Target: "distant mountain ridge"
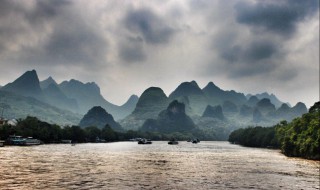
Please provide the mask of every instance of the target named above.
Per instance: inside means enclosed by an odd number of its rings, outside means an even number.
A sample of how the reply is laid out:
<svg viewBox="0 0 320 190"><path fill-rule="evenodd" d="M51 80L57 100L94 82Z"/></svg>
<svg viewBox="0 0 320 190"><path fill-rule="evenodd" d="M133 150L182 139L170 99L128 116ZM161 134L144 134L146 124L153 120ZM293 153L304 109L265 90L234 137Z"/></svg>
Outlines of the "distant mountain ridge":
<svg viewBox="0 0 320 190"><path fill-rule="evenodd" d="M65 110L60 109L31 97L27 97L23 96L10 92L0 90L0 107L3 108L3 114L4 118L11 119L25 118L28 116L33 116L38 118L49 123L61 125L61 126L77 124L81 119L81 115Z"/></svg>
<svg viewBox="0 0 320 190"><path fill-rule="evenodd" d="M242 104L247 101L247 100L244 94L242 93L235 92L234 90L229 91L225 91L216 86L213 82L210 82L202 89L210 101L211 104L220 104L226 101L231 101L236 104Z"/></svg>
<svg viewBox="0 0 320 190"><path fill-rule="evenodd" d="M115 105L105 100L101 94L99 86L93 82L84 83L80 81L73 79L58 84L51 76L40 82L35 70L26 72L13 82L6 85L0 89L3 95L0 106L3 105L15 108L10 110L10 114L20 116L27 112L26 106L30 109L30 113L36 115L44 121L58 123L68 123L79 124L82 115L89 112L92 108L97 107L101 108L115 120L126 130L143 130L175 132L181 132L185 129L189 130L187 124L208 133L214 133L217 139L224 139L232 130L242 127L259 125L264 126L271 126L284 119L289 121L307 112L307 108L303 103L299 102L292 108L285 103L281 102L275 95L266 93L245 96L244 94L233 90L224 90L215 85L213 82L209 82L202 90L196 81L186 82L181 83L168 97L160 87L151 87L145 90L140 97L133 95L129 98L127 102L120 106ZM177 127L172 125L180 125L181 118L186 118L184 123L185 127ZM17 103L18 102L24 106L22 114ZM7 97L11 94L16 97L16 101ZM90 122L99 121L99 117L95 118ZM44 108L48 106L49 111L46 114ZM10 100L8 104L3 100ZM281 105L276 106L274 102ZM176 111L181 114L176 115ZM35 105L34 109L31 104ZM38 111L36 114L34 110Z"/></svg>
<svg viewBox="0 0 320 190"><path fill-rule="evenodd" d="M52 77L48 77L48 78L40 82L36 70L32 70L26 72L19 77L14 81L8 84L1 88L2 91L10 92L21 96L34 98L44 103L49 104L60 109L67 110L77 114L85 114L88 110L94 106L102 106L114 115L115 119L119 119L123 118L128 115L133 111L138 100L138 97L135 95L130 97L124 105L120 106L115 105L105 100L101 94L99 86L93 82L89 83L83 83L79 81L72 79L69 81L64 81L59 85ZM43 121L48 121L48 119Z"/></svg>
<svg viewBox="0 0 320 190"><path fill-rule="evenodd" d="M123 127L128 130L130 129L135 130L140 129L146 131L167 131L167 127L162 125L169 125L161 122L160 113L164 113L162 110L169 106L169 102L177 101L183 103L185 112L189 115L202 130L208 130L222 136L221 137L217 136L217 139L226 138L229 132L240 127L245 127L255 125L270 126L284 119L290 120L307 112L305 105L300 104L293 108L289 108L287 112L278 115L278 110L268 97L260 99L255 96L251 96L247 98L244 94L232 90L228 91L222 90L211 82L209 82L207 86L201 89L195 81L190 82L182 82L167 98L166 96L161 88L156 88L152 87L146 90L140 97L134 112L120 122ZM221 127L225 125L225 129Z"/></svg>
<svg viewBox="0 0 320 190"><path fill-rule="evenodd" d="M42 81L40 81L40 85L41 89L46 89L49 85L53 84L57 86L59 85L57 83L51 76L46 79Z"/></svg>
<svg viewBox="0 0 320 190"><path fill-rule="evenodd" d="M266 98L270 100L273 105L275 105L276 108L279 108L284 102L281 101L273 94L272 93L270 94L266 92L263 93L254 95L249 94L246 96L248 99L252 97L253 96L254 96L261 100L262 99ZM287 102L286 104L288 104ZM290 107L290 104L289 105Z"/></svg>

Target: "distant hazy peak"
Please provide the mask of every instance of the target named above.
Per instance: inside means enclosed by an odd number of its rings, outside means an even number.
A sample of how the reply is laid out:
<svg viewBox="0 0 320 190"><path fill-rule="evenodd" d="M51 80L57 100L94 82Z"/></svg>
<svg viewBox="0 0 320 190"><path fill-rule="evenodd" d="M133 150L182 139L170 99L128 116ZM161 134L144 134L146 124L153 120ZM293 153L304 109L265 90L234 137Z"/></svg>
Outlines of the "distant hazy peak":
<svg viewBox="0 0 320 190"><path fill-rule="evenodd" d="M280 107L279 109L288 109L291 108L287 105L289 104L283 103Z"/></svg>
<svg viewBox="0 0 320 190"><path fill-rule="evenodd" d="M150 87L144 91L141 96L144 94L152 92L158 92L165 95L166 96L163 90L159 87Z"/></svg>
<svg viewBox="0 0 320 190"><path fill-rule="evenodd" d="M128 102L136 101L140 98L138 96L133 94L134 95L131 95L127 101Z"/></svg>
<svg viewBox="0 0 320 190"><path fill-rule="evenodd" d="M90 88L88 89L93 90L100 94L100 89L98 85L94 82L90 82L84 83L78 80L72 79L68 80L70 81L64 81L61 83L59 84L62 86L67 86L75 88L83 87L86 88Z"/></svg>
<svg viewBox="0 0 320 190"><path fill-rule="evenodd" d="M40 82L40 85L42 89L44 89L48 87L49 85L53 84L57 86L58 85L54 79L50 76L51 77L49 77L46 79Z"/></svg>
<svg viewBox="0 0 320 190"><path fill-rule="evenodd" d="M169 96L171 98L177 98L182 96L197 95L202 95L203 93L199 86L198 85L195 81L190 81L192 82L184 82L179 85Z"/></svg>
<svg viewBox="0 0 320 190"><path fill-rule="evenodd" d="M137 104L137 103L139 99L140 98L136 95L131 95L127 101L122 105L124 107L129 106L133 104Z"/></svg>
<svg viewBox="0 0 320 190"><path fill-rule="evenodd" d="M262 92L264 93L256 94L255 96L260 99L266 98L270 99L270 100L272 103L273 104L277 107L279 107L285 102L280 101L273 93L269 94L268 92ZM250 94L249 95L248 93L247 98L251 96L254 96Z"/></svg>
<svg viewBox="0 0 320 190"><path fill-rule="evenodd" d="M196 81L192 80L190 83L190 84L198 87L198 85Z"/></svg>
<svg viewBox="0 0 320 190"><path fill-rule="evenodd" d="M211 89L211 90L215 89L218 90L222 90L212 82L210 82L202 89L205 90Z"/></svg>
<svg viewBox="0 0 320 190"><path fill-rule="evenodd" d="M88 114L97 113L99 113L108 114L108 113L105 109L100 106L95 106L91 108L88 112Z"/></svg>
<svg viewBox="0 0 320 190"><path fill-rule="evenodd" d="M264 98L260 100L257 104L258 105L260 105L271 104L271 103L270 99L266 98Z"/></svg>
<svg viewBox="0 0 320 190"><path fill-rule="evenodd" d="M307 108L305 104L301 102L299 102L292 108Z"/></svg>
<svg viewBox="0 0 320 190"><path fill-rule="evenodd" d="M21 76L11 83L9 83L2 88L4 90L15 92L19 92L21 93L25 92L27 96L28 95L34 95L40 93L41 93L40 84L38 76L35 70L30 70L32 71L28 71L21 75Z"/></svg>
<svg viewBox="0 0 320 190"><path fill-rule="evenodd" d="M259 99L255 96L251 96L249 99L249 101L257 101L255 100L259 101Z"/></svg>

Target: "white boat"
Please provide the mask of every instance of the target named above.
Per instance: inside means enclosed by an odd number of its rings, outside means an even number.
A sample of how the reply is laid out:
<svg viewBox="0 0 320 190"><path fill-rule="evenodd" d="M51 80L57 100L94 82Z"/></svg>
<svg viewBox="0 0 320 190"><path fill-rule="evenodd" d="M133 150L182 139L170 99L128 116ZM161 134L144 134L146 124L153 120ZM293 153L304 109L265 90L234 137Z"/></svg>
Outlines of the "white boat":
<svg viewBox="0 0 320 190"><path fill-rule="evenodd" d="M27 146L36 145L40 145L41 143L41 141L37 139L31 138L33 137L27 137L29 138L25 138L25 143L23 144Z"/></svg>
<svg viewBox="0 0 320 190"><path fill-rule="evenodd" d="M17 136L13 135L9 137L8 140L7 140L10 145L19 145L23 146L40 145L41 143L41 141L37 139L35 139L31 137L23 138L21 136Z"/></svg>

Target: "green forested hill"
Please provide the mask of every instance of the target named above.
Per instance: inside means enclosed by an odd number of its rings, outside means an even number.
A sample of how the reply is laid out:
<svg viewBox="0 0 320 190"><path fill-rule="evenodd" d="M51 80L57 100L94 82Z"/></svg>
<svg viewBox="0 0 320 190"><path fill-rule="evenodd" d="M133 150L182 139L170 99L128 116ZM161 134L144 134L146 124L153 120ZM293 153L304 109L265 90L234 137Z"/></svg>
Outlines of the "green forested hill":
<svg viewBox="0 0 320 190"><path fill-rule="evenodd" d="M24 118L28 116L33 116L38 118L49 123L63 125L71 125L78 124L81 118L81 115L57 108L48 104L42 102L34 98L26 97L14 94L14 93L2 91L0 89L0 106L3 110L3 117L9 119L20 118Z"/></svg>
<svg viewBox="0 0 320 190"><path fill-rule="evenodd" d="M282 126L277 125L276 130L277 137L280 143L280 147L283 153L288 156L294 156L303 157L311 159L320 159L320 102L317 102L310 108L309 113L303 115L302 117L295 119L287 125L286 123Z"/></svg>
<svg viewBox="0 0 320 190"><path fill-rule="evenodd" d="M289 123L283 121L276 125L272 127L254 127L243 129L239 129L232 132L229 137L229 141L233 143L238 143L245 146L258 147L266 147L271 146L276 148L280 148L283 153L288 156L301 157L320 160L320 102L316 102L309 110L309 112L295 119Z"/></svg>

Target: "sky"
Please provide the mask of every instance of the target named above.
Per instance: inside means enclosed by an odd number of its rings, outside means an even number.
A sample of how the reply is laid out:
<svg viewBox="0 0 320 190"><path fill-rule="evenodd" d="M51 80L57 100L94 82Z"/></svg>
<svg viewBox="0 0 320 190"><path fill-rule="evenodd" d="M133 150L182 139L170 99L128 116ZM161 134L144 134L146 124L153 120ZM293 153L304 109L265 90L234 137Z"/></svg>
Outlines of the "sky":
<svg viewBox="0 0 320 190"><path fill-rule="evenodd" d="M222 89L254 94L266 92L275 94L280 100L294 105L298 102L303 102L309 107L319 100L319 0L270 0L266 1L244 0L143 0L89 0L0 0L0 85L4 85L14 80L26 71L35 69L41 81L51 76L59 83L65 80L75 79L85 82L94 82L98 84L105 99L120 106L133 94L140 96L145 89L152 86L161 87L168 96L182 82L195 80L202 89L210 80Z"/></svg>

